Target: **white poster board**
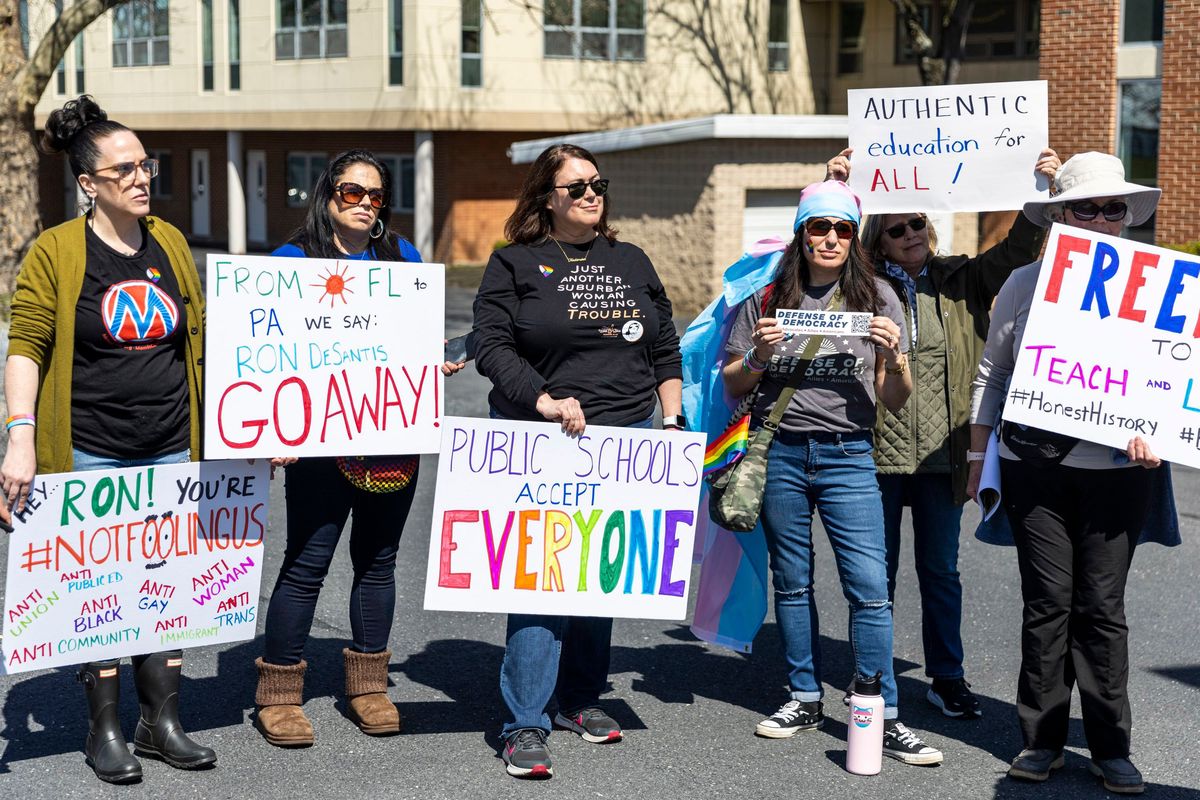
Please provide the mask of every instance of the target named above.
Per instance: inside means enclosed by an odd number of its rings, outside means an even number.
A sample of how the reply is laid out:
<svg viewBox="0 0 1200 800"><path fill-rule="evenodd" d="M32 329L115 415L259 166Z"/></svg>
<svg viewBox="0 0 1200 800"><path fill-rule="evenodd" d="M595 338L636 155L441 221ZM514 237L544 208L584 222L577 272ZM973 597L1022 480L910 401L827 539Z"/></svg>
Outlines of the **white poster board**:
<svg viewBox="0 0 1200 800"><path fill-rule="evenodd" d="M1047 83L1043 80L981 84L848 90L849 145L853 148L850 186L861 199L864 214L928 211L960 212L1019 209L1026 202L1048 194L1049 180L1033 171L1041 150L1048 145Z"/></svg>
<svg viewBox="0 0 1200 800"><path fill-rule="evenodd" d="M36 476L25 512L14 515L9 542L2 645L3 671L14 673L159 651L249 639L255 636L265 532L268 522L269 468L267 462L238 460Z"/></svg>
<svg viewBox="0 0 1200 800"><path fill-rule="evenodd" d="M1051 230L1004 410L1004 419L1123 449L1136 434L1142 436L1159 458L1200 468L1200 281L1200 257L1062 225L1055 225Z"/></svg>
<svg viewBox="0 0 1200 800"><path fill-rule="evenodd" d="M445 268L436 264L220 255L209 254L207 264L207 319L205 377L205 455L210 458L380 454L437 452L441 435Z"/></svg>
<svg viewBox="0 0 1200 800"><path fill-rule="evenodd" d="M705 440L702 433L588 426L584 435L571 439L555 424L448 417L436 484L425 595L425 609L684 620L686 613Z"/></svg>

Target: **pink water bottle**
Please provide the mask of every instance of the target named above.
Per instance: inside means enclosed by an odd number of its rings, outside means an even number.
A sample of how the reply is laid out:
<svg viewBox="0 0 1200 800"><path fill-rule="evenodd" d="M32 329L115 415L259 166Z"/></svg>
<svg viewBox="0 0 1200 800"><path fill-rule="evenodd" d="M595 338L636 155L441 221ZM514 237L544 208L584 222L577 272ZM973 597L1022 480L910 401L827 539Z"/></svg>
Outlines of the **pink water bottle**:
<svg viewBox="0 0 1200 800"><path fill-rule="evenodd" d="M849 701L850 718L848 726L846 767L849 772L862 775L875 775L881 771L884 728L884 702L881 696L881 672L877 672L871 679L856 675Z"/></svg>

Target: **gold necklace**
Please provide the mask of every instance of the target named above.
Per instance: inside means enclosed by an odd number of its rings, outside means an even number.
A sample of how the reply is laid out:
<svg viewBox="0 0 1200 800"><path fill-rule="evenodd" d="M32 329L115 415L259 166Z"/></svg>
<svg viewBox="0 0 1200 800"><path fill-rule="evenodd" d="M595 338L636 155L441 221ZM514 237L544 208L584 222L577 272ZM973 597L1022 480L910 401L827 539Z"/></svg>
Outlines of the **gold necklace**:
<svg viewBox="0 0 1200 800"><path fill-rule="evenodd" d="M562 245L558 240L551 236L547 237L556 243L565 260L569 263L577 263L584 262L588 259L591 250L598 236L597 236L592 239L587 251L583 257L576 258L572 258L567 255Z"/></svg>

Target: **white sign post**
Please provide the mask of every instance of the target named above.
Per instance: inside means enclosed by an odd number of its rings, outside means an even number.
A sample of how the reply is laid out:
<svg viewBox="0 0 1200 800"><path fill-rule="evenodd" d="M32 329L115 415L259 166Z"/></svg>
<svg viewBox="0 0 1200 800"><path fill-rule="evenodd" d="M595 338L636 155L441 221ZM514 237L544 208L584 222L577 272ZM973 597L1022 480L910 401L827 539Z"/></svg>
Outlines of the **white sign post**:
<svg viewBox="0 0 1200 800"><path fill-rule="evenodd" d="M207 256L207 336L205 372L205 455L213 458L324 455L358 455L437 452L441 436L444 305L444 267L436 264L219 255Z"/></svg>
<svg viewBox="0 0 1200 800"><path fill-rule="evenodd" d="M1200 468L1200 257L1057 224L1051 231L1004 410L1005 420L1074 436L1123 450L1134 435L1144 437L1157 457Z"/></svg>
<svg viewBox="0 0 1200 800"><path fill-rule="evenodd" d="M556 424L474 419L451 417L446 422L434 505L425 598L426 609L668 619L683 619L686 614L705 440L704 434L591 426L578 438L567 437Z"/></svg>
<svg viewBox="0 0 1200 800"><path fill-rule="evenodd" d="M1039 155L1048 142L1047 82L1043 81L848 90L849 143L853 150L850 186L862 200L863 211L870 214L927 211L961 212L1015 209L1049 192L1048 180L1033 171Z"/></svg>
<svg viewBox="0 0 1200 800"><path fill-rule="evenodd" d="M239 460L36 476L25 512L13 515L14 532L9 535L2 647L3 671L13 673L152 652L249 639L255 635L268 508L269 464Z"/></svg>

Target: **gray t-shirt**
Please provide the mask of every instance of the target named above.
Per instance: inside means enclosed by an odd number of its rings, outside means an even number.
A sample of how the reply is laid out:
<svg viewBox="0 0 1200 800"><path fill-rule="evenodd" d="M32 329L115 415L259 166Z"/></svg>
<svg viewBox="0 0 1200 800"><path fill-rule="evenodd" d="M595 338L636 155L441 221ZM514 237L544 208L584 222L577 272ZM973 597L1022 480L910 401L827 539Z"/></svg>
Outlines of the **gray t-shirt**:
<svg viewBox="0 0 1200 800"><path fill-rule="evenodd" d="M825 337L803 380L794 394L781 421L781 429L792 432L854 432L873 429L876 421L875 369L876 365L876 347L865 337ZM751 421L757 427L769 414L795 368L809 337L796 336L778 346L758 387ZM751 334L761 313L764 290L760 290L745 302L738 311L727 345L727 353L742 356L752 345ZM891 318L901 331L901 350L907 353L909 342L902 307L891 285L876 277L880 306L879 315ZM800 310L824 310L830 301L836 284L811 287L799 305Z"/></svg>

